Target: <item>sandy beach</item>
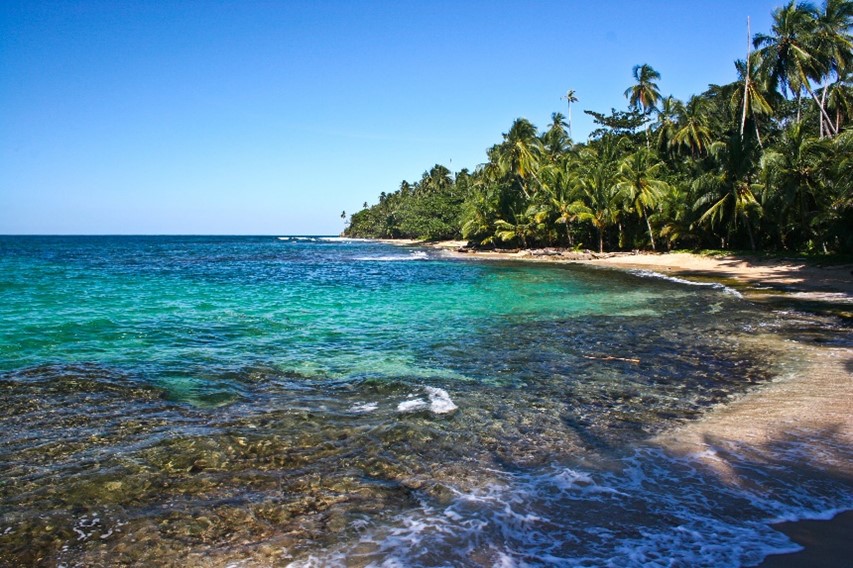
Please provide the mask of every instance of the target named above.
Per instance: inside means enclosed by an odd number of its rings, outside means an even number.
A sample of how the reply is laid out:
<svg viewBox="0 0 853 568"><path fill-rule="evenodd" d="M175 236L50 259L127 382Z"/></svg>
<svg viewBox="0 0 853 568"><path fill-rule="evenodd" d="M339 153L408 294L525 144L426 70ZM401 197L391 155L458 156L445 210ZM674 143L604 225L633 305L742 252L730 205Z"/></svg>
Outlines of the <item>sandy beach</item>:
<svg viewBox="0 0 853 568"><path fill-rule="evenodd" d="M853 305L853 264L820 265L797 259L764 259L735 256L709 256L685 252L663 253L633 252L603 253L565 251L558 249L539 249L515 251L475 251L465 248L465 241L443 241L427 245L454 256L485 260L511 260L564 263L576 263L623 269L645 269L676 276L690 276L715 280L734 286L754 297L772 294L785 293L787 297ZM408 246L420 243L410 240L390 240L386 242Z"/></svg>

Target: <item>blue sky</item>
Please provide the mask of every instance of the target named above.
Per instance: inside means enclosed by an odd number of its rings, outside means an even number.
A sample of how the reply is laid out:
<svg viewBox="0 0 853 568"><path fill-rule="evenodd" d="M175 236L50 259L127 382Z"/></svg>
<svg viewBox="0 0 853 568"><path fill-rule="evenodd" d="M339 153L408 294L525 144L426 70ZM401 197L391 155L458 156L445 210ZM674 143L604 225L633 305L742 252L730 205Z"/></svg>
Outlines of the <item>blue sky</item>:
<svg viewBox="0 0 853 568"><path fill-rule="evenodd" d="M352 212L440 162L454 170L476 167L517 117L525 117L544 129L553 111L567 112L561 97L571 87L580 100L573 105L573 138L584 141L593 124L581 110L624 109L633 64L648 63L661 73L661 92L684 99L709 85L735 80L734 59L745 56L747 15L752 18L752 32L768 32L776 0L686 0L518 2L407 1L387 2L325 1L203 2L181 1L44 2L6 0L0 4L0 234L335 234L342 230L341 210Z"/></svg>

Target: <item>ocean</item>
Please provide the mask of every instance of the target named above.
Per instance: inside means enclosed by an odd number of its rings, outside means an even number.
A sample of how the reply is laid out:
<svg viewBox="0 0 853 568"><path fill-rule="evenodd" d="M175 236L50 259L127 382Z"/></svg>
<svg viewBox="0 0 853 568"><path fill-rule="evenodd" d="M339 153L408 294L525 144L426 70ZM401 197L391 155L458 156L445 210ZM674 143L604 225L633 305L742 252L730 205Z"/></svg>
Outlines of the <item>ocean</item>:
<svg viewBox="0 0 853 568"><path fill-rule="evenodd" d="M769 554L798 548L768 523L780 519L822 518L853 506L853 484L848 477L807 467L783 453L770 463L732 456L740 482L728 483L695 456L674 455L652 442L653 438L786 373L799 372L798 362L756 341L757 336L832 341L838 324L832 318L755 305L726 286L585 266L460 260L431 249L326 237L0 237L0 566L750 566Z"/></svg>

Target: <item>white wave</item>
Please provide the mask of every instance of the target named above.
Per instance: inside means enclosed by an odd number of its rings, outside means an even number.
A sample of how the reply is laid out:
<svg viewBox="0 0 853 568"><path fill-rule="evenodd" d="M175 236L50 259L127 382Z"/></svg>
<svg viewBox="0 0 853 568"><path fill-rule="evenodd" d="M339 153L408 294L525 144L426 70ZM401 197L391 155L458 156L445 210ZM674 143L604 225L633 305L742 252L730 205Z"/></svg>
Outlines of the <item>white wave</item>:
<svg viewBox="0 0 853 568"><path fill-rule="evenodd" d="M427 386L423 389L429 399L417 398L413 395L408 399L399 403L397 407L398 412L411 412L423 410L428 410L435 414L445 414L455 411L458 407L453 401L447 391L443 389L434 387Z"/></svg>
<svg viewBox="0 0 853 568"><path fill-rule="evenodd" d="M355 413L367 413L372 412L378 409L378 404L374 402L367 403L358 403L352 406L348 411Z"/></svg>
<svg viewBox="0 0 853 568"><path fill-rule="evenodd" d="M295 236L280 236L276 238L281 241L300 242L315 242L319 240L319 239L315 237Z"/></svg>
<svg viewBox="0 0 853 568"><path fill-rule="evenodd" d="M318 237L317 240L323 242L334 242L338 243L359 242L373 242L369 239L356 238L344 237Z"/></svg>
<svg viewBox="0 0 853 568"><path fill-rule="evenodd" d="M665 280L676 283L686 285L713 288L742 299L742 294L736 290L719 283L709 282L699 282L676 277L648 270L629 270L628 272L637 276L647 278L655 278Z"/></svg>
<svg viewBox="0 0 853 568"><path fill-rule="evenodd" d="M430 410L436 414L443 414L451 412L458 408L456 404L454 403L446 390L439 388L426 386L425 389L429 397L430 403Z"/></svg>
<svg viewBox="0 0 853 568"><path fill-rule="evenodd" d="M410 261L425 260L429 258L427 253L424 251L412 251L408 256L398 255L368 256L355 258L358 261L391 262L400 261Z"/></svg>
<svg viewBox="0 0 853 568"><path fill-rule="evenodd" d="M397 408L398 412L410 412L423 409L427 407L427 402L422 399L414 398L416 399L410 399L399 403Z"/></svg>
<svg viewBox="0 0 853 568"><path fill-rule="evenodd" d="M829 483L791 483L760 477L768 486L747 483L742 487L724 485L689 459L671 457L649 448L624 459L620 468L580 469L555 466L524 472L490 471L489 479L478 488L462 490L449 485L450 499L441 501L422 500L419 507L401 513L385 523L364 527L356 538L312 557L294 562L291 566L434 566L440 557L443 565L468 565L476 558L476 565L580 567L585 566L663 567L668 566L727 566L756 565L770 554L796 551L801 548L768 524L775 519L831 518L834 513L851 506L852 498L843 486L832 490Z"/></svg>

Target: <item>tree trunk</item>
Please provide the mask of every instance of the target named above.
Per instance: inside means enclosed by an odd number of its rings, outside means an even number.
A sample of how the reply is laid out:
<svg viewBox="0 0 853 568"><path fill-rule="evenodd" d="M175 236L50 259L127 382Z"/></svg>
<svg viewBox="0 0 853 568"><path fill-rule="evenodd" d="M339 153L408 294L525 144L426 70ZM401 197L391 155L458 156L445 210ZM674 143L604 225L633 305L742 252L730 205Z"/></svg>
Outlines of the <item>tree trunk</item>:
<svg viewBox="0 0 853 568"><path fill-rule="evenodd" d="M599 253L603 253L603 230L602 228L598 228L599 240Z"/></svg>
<svg viewBox="0 0 853 568"><path fill-rule="evenodd" d="M752 252L756 251L756 247L751 226L750 221L748 217L745 217L745 222L750 242Z"/></svg>
<svg viewBox="0 0 853 568"><path fill-rule="evenodd" d="M744 87L744 96L740 130L741 140L743 142L745 126L747 114L749 90L750 52L751 42L750 21L748 16L747 18L747 48L744 79L745 82Z"/></svg>
<svg viewBox="0 0 853 568"><path fill-rule="evenodd" d="M829 134L835 136L837 133L833 127L831 118L828 115L824 107L813 91L810 87L807 79L801 73L801 77L803 80L803 85L818 106L822 118L826 118L829 129ZM799 115L799 108L798 113Z"/></svg>
<svg viewBox="0 0 853 568"><path fill-rule="evenodd" d="M764 149L759 130L757 120L754 114L753 115L753 122L755 127L755 131L758 143L761 150L763 150Z"/></svg>
<svg viewBox="0 0 853 568"><path fill-rule="evenodd" d="M569 225L568 221L565 221L565 227L569 244L573 249L574 245L573 238L569 229Z"/></svg>
<svg viewBox="0 0 853 568"><path fill-rule="evenodd" d="M651 243L652 249L654 252L656 249L655 243L653 233L648 216L645 211L644 206L642 209L643 216L646 222Z"/></svg>

